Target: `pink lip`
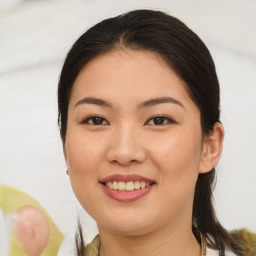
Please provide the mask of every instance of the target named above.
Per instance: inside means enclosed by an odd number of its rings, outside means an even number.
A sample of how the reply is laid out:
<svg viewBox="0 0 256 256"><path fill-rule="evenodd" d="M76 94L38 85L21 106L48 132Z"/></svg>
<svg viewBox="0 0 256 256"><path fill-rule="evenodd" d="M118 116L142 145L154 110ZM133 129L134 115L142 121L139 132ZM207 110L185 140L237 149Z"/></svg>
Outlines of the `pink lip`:
<svg viewBox="0 0 256 256"><path fill-rule="evenodd" d="M102 187L105 193L113 199L123 202L130 202L138 199L149 193L152 188L155 184L154 183L157 183L153 180L136 174L124 175L119 174L115 174L104 178L100 180L100 184ZM147 183L153 183L149 186L143 189L139 189L131 191L123 191L115 190L111 189L102 183L113 182L115 181L120 181L125 182L134 181L132 182L138 181L142 182L143 181Z"/></svg>
<svg viewBox="0 0 256 256"><path fill-rule="evenodd" d="M101 183L111 182L118 181L128 182L131 181L138 181L142 182L143 181L151 183L155 182L155 181L144 177L136 174L124 175L118 174L114 174L100 180Z"/></svg>
<svg viewBox="0 0 256 256"><path fill-rule="evenodd" d="M111 198L121 202L129 202L134 201L140 198L149 193L152 188L155 185L152 185L143 189L141 189L130 191L124 191L114 190L109 188L103 184L101 182L101 185L106 194L111 197Z"/></svg>

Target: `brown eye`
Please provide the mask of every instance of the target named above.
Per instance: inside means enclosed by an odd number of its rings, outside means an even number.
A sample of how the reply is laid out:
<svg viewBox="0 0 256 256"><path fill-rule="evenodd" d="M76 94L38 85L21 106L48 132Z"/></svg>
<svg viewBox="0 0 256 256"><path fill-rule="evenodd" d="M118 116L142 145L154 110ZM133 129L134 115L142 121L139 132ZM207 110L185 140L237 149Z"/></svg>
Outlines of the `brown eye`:
<svg viewBox="0 0 256 256"><path fill-rule="evenodd" d="M175 122L171 119L165 116L158 116L151 118L147 123L147 124L152 125L164 125L172 123L173 123Z"/></svg>
<svg viewBox="0 0 256 256"><path fill-rule="evenodd" d="M83 124L98 125L108 125L109 123L103 118L99 116L92 116L86 119L82 122Z"/></svg>

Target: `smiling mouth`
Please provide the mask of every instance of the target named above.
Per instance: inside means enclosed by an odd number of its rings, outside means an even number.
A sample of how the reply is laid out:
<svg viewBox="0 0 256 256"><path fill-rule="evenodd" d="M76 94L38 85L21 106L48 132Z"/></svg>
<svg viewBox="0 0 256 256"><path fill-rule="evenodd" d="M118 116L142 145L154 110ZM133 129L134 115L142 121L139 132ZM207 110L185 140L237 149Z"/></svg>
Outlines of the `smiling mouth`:
<svg viewBox="0 0 256 256"><path fill-rule="evenodd" d="M143 189L144 189L155 184L154 182L149 183L151 182L139 181L130 181L126 182L120 181L115 181L111 182L101 182L101 184L102 184L110 189L114 190L127 192L132 191Z"/></svg>

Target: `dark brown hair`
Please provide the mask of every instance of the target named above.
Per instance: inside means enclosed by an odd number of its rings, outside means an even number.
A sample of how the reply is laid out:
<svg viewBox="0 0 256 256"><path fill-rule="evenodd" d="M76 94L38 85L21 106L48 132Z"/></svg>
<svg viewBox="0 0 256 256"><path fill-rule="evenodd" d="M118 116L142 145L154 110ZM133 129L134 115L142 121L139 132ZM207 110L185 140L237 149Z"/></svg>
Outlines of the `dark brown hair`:
<svg viewBox="0 0 256 256"><path fill-rule="evenodd" d="M97 56L103 53L116 49L127 49L149 51L157 53L178 76L182 79L191 98L200 110L202 134L208 136L211 132L215 123L219 122L220 110L219 85L214 63L210 54L206 46L197 35L178 19L159 11L147 10L136 10L115 17L104 20L94 26L85 32L74 44L68 53L61 72L58 89L58 96L59 120L60 132L63 143L65 143L65 139L67 126L67 113L70 96L73 84L84 65ZM240 246L234 237L227 232L221 225L217 219L212 202L215 176L215 168L209 172L199 175L196 185L193 208L193 231L196 238L200 241L200 233L206 237L209 246L219 250L219 256L225 256L225 248L232 251L237 255L242 255ZM77 243L78 255L82 255L84 248L83 239L79 240L81 241ZM80 227L80 238L82 234Z"/></svg>

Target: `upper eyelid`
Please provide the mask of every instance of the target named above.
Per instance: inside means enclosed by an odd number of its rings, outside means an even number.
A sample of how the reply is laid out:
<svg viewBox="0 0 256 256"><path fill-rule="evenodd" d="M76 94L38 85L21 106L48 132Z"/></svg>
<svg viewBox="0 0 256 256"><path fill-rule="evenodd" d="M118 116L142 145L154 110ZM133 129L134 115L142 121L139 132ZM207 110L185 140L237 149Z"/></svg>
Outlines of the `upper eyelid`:
<svg viewBox="0 0 256 256"><path fill-rule="evenodd" d="M109 122L103 117L99 115L90 115L82 119L81 123L88 123L88 121L95 117L97 117L101 118L109 124Z"/></svg>
<svg viewBox="0 0 256 256"><path fill-rule="evenodd" d="M157 115L150 117L146 122L146 123L153 119L158 117L162 117L170 121L172 122L170 123L176 123L176 120L174 118L164 115Z"/></svg>

